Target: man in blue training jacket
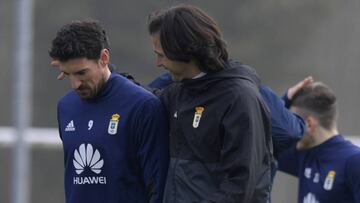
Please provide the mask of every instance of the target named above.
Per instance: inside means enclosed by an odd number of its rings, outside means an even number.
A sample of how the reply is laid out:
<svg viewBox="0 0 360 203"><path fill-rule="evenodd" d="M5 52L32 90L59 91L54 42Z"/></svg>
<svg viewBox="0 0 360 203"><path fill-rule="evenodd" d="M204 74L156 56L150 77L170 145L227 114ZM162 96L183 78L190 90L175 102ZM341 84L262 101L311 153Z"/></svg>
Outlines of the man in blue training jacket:
<svg viewBox="0 0 360 203"><path fill-rule="evenodd" d="M280 154L279 159L279 170L293 175L299 177L298 202L301 203L360 203L360 148L345 140L343 136L338 132L337 125L338 109L337 111L336 97L330 88L319 82L315 82L298 91L293 97L290 110L303 117L307 126L304 136L295 146Z"/></svg>
<svg viewBox="0 0 360 203"><path fill-rule="evenodd" d="M109 62L110 56L108 40L104 30L98 22L92 21L76 21L63 26L58 32L52 44L49 54L59 67L63 74L68 77L73 89L60 99L58 106L58 118L59 132L63 143L65 171L65 194L67 203L135 203L162 202L163 190L169 162L168 135L168 123L164 109L158 98L144 89L116 73L111 73L109 69Z"/></svg>

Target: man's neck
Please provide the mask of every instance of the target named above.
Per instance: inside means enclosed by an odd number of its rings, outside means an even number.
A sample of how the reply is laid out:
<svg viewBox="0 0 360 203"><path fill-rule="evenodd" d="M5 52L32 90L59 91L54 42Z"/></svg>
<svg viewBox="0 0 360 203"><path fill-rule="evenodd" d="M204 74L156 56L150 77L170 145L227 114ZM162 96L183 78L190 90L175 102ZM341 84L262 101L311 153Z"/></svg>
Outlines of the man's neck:
<svg viewBox="0 0 360 203"><path fill-rule="evenodd" d="M110 77L111 73L110 69L109 68L107 64L106 67L104 71L105 71L105 82L107 82Z"/></svg>
<svg viewBox="0 0 360 203"><path fill-rule="evenodd" d="M327 130L323 128L319 128L315 130L315 131L312 135L308 134L304 135L304 137L298 142L296 147L300 150L305 149L309 149L319 145L323 143L333 137L337 135L338 133L337 129L335 128L331 130Z"/></svg>
<svg viewBox="0 0 360 203"><path fill-rule="evenodd" d="M201 73L200 69L193 63L189 63L189 66L186 73L184 75L183 79L192 79L197 76Z"/></svg>

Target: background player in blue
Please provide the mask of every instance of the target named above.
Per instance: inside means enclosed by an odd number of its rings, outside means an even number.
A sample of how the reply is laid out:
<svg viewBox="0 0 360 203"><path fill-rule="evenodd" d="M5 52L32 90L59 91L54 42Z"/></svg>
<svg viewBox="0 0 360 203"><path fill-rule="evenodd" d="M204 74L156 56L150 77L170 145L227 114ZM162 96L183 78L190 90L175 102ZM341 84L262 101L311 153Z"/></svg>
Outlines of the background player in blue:
<svg viewBox="0 0 360 203"><path fill-rule="evenodd" d="M337 116L336 97L330 88L319 82L315 82L298 91L294 96L292 100L291 110L303 117L307 125L304 136L297 144L297 145L282 153L279 158L279 169L287 173L297 176L299 180L298 203L345 203L360 202L360 148L345 140L339 133L337 127Z"/></svg>
<svg viewBox="0 0 360 203"><path fill-rule="evenodd" d="M58 64L61 71L68 77L73 90L66 94L58 103L58 121L60 135L63 143L65 171L65 186L66 202L71 203L88 202L133 203L161 202L169 160L167 119L163 108L158 98L142 88L118 74L112 74L108 67L110 57L108 40L104 30L99 23L92 21L76 21L61 27L52 43L52 47L49 54Z"/></svg>

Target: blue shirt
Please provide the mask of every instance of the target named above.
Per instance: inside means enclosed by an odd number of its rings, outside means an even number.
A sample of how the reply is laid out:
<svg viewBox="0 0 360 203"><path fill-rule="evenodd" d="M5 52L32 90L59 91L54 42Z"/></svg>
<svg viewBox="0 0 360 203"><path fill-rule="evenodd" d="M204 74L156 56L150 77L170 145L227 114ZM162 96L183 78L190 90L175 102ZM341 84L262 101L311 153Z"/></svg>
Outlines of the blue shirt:
<svg viewBox="0 0 360 203"><path fill-rule="evenodd" d="M294 147L282 153L279 158L279 168L280 170L298 177L299 181L298 202L303 203L360 203L360 148L347 141L340 135L336 135L318 146L305 150L298 150Z"/></svg>
<svg viewBox="0 0 360 203"><path fill-rule="evenodd" d="M59 131L63 143L65 171L65 185L66 203L88 203L93 202L128 203L162 202L163 190L167 173L169 159L168 138L168 123L165 111L159 99L149 92L118 74L113 73L101 91L93 100L82 100L75 91L71 91L58 102L58 117Z"/></svg>

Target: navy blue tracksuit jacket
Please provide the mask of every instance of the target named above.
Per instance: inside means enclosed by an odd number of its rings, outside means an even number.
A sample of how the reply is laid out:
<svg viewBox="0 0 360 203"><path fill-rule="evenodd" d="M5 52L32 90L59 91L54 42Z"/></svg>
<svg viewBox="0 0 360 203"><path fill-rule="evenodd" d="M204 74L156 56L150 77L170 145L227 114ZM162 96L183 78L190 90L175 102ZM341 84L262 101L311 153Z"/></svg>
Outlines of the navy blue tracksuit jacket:
<svg viewBox="0 0 360 203"><path fill-rule="evenodd" d="M60 135L63 143L65 171L65 191L67 203L136 203L161 202L169 162L168 135L168 123L165 111L159 99L151 93L120 75L113 72L98 96L90 100L82 100L75 91L71 91L59 100L58 107L58 122Z"/></svg>

